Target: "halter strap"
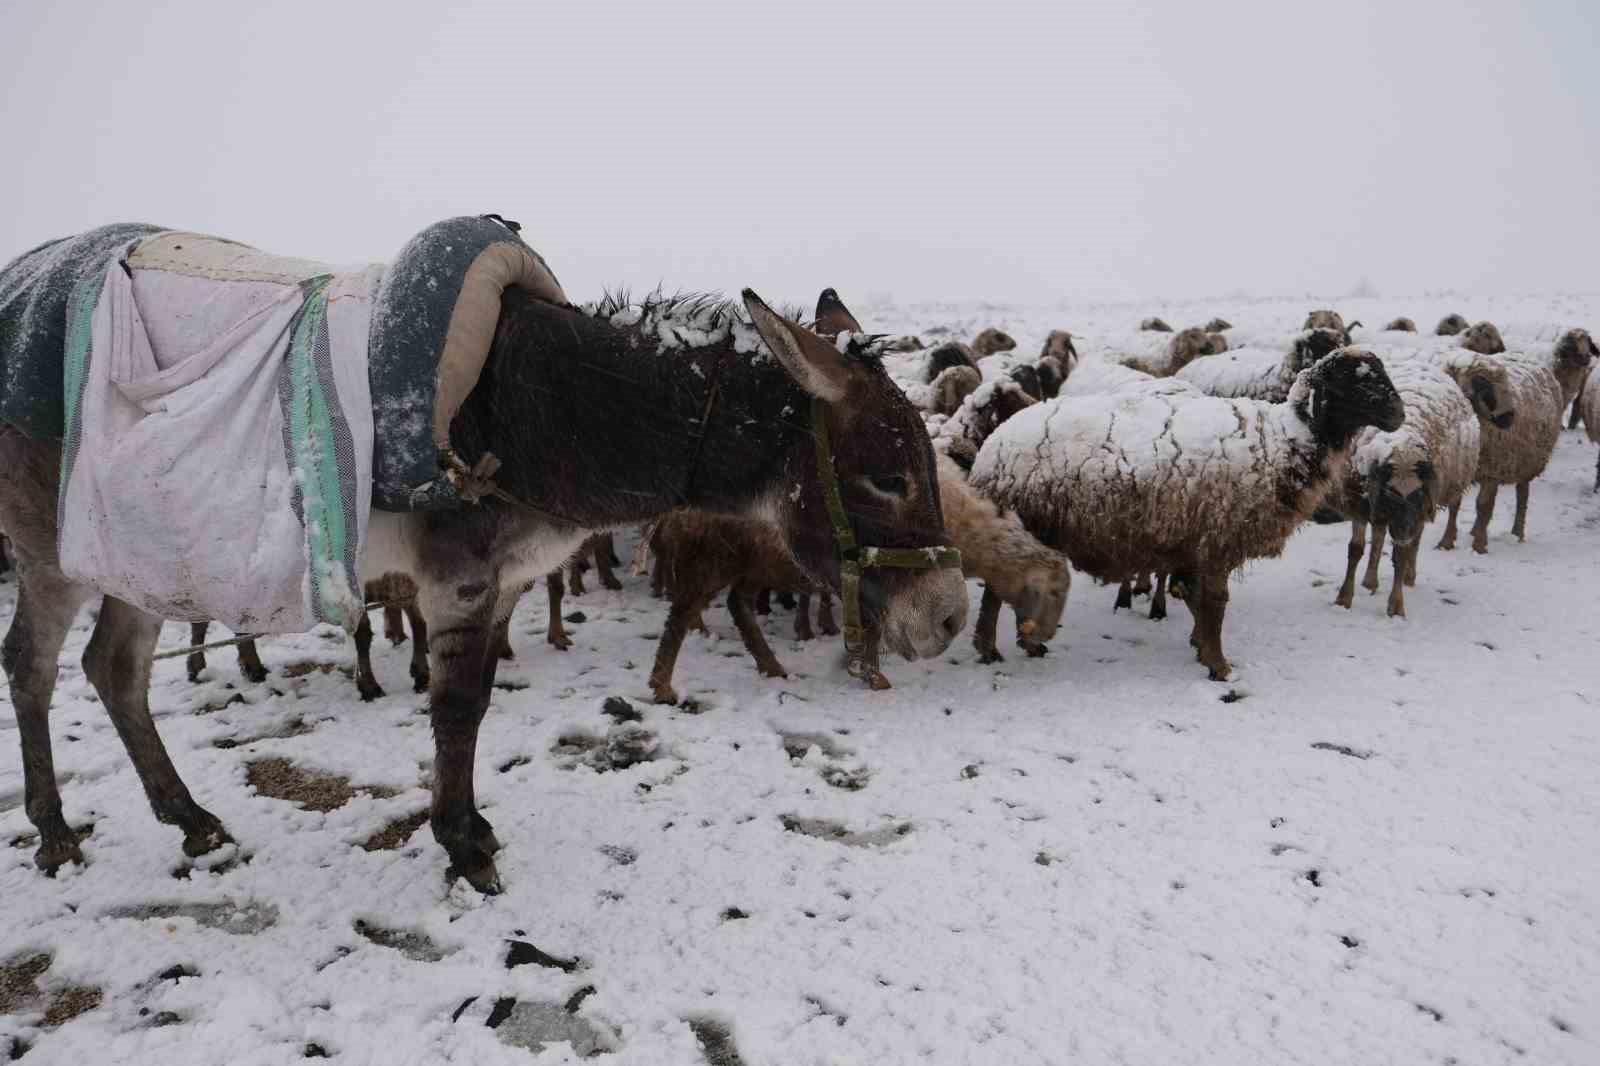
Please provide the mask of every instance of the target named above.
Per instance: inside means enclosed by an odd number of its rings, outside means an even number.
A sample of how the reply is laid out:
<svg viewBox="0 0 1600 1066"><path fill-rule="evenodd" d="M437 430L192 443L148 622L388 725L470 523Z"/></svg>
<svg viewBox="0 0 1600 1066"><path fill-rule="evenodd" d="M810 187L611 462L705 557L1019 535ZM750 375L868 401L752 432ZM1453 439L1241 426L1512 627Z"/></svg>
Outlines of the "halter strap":
<svg viewBox="0 0 1600 1066"><path fill-rule="evenodd" d="M863 571L868 568L924 569L960 569L961 552L953 546L902 548L858 547L842 498L826 421L827 401L813 396L811 408L813 437L815 442L819 480L840 556L841 596L843 615L842 634L847 653L847 669L852 676L862 678L868 676L872 668L867 659L866 633L861 620L859 589Z"/></svg>

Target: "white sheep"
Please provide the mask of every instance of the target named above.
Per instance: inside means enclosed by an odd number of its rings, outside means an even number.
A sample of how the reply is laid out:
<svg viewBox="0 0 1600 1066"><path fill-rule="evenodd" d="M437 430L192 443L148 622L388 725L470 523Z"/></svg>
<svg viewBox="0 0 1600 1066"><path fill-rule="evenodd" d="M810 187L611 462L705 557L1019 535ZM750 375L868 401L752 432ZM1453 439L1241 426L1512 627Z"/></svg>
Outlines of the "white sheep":
<svg viewBox="0 0 1600 1066"><path fill-rule="evenodd" d="M1591 373L1576 405L1583 423L1588 439L1593 443L1600 444L1600 373ZM1596 476L1594 491L1600 494L1600 454L1597 454Z"/></svg>
<svg viewBox="0 0 1600 1066"><path fill-rule="evenodd" d="M1345 348L1301 373L1285 404L1205 397L1188 389L1172 395L1134 388L1108 395L1064 396L1022 411L995 431L979 454L972 472L973 487L1019 513L1028 529L1049 546L1064 550L1077 568L1108 582L1147 572L1170 572L1196 620L1190 639L1214 679L1227 679L1232 668L1223 653L1221 635L1231 573L1248 560L1279 555L1289 535L1309 515L1345 466L1359 430L1370 424L1392 431L1403 422L1403 406L1379 359L1365 351Z"/></svg>
<svg viewBox="0 0 1600 1066"><path fill-rule="evenodd" d="M1299 372L1344 344L1343 334L1330 328L1314 328L1296 337L1286 352L1246 347L1196 359L1180 369L1173 377L1189 383L1208 395L1227 398L1247 398L1278 402L1284 401Z"/></svg>
<svg viewBox="0 0 1600 1066"><path fill-rule="evenodd" d="M1156 377L1169 377L1198 357L1214 355L1228 349L1228 341L1219 333L1208 333L1197 328L1187 328L1175 334L1169 339L1158 337L1138 337L1129 344L1130 350L1117 353L1110 360Z"/></svg>

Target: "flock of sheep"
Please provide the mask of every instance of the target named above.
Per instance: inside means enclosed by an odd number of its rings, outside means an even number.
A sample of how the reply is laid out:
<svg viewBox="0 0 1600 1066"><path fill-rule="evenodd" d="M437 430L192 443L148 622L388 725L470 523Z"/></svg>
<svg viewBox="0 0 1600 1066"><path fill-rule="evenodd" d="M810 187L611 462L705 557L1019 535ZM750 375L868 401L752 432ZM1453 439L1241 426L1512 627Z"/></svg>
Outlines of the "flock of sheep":
<svg viewBox="0 0 1600 1066"><path fill-rule="evenodd" d="M1482 554L1499 484L1516 486L1515 535L1525 538L1529 483L1544 471L1568 410L1600 444L1600 375L1588 373L1600 351L1584 328L1544 329L1509 348L1494 324L1447 316L1428 337L1403 317L1356 343L1339 313L1320 309L1274 347L1230 347L1224 319L1176 332L1159 319L1147 319L1100 357L1081 357L1068 331L1053 331L1033 359L1017 355L1015 341L997 329L928 347L911 335L879 343L891 373L923 415L934 447L948 537L984 590L973 638L981 663L1001 660L995 629L1002 604L1015 611L1018 643L1028 656L1041 656L1061 623L1073 567L1119 587L1115 608L1148 592L1151 618L1165 618L1168 594L1185 601L1194 619L1191 642L1214 680L1231 674L1220 637L1231 575L1248 560L1278 556L1303 521L1351 522L1346 574L1335 602L1351 607L1359 564L1366 558L1363 588L1377 592L1384 541L1393 541L1389 615L1405 615L1404 588L1415 583L1422 530L1442 508L1449 514L1439 549L1455 547L1457 514L1467 487L1479 486L1471 547ZM756 619L776 601L795 610L795 638L837 634L828 589L797 567L776 530L758 518L679 511L645 529L641 544L653 567L652 592L670 602L649 684L657 702L678 702L673 676L683 641L719 592L762 675L785 676ZM569 580L577 593L591 560L605 586L620 589L611 535L601 533L547 580L550 645L567 649L560 605ZM394 644L405 640L402 611L414 631L411 674L420 692L428 686L426 623L415 610L414 589L401 579L367 593L386 605L385 633ZM357 631L357 684L365 700L383 695L370 664L371 627ZM248 641L240 647L241 666L253 680L266 672ZM872 642L870 684L887 688ZM198 652L188 660L191 679L206 665ZM499 633L500 655L513 655L505 631Z"/></svg>

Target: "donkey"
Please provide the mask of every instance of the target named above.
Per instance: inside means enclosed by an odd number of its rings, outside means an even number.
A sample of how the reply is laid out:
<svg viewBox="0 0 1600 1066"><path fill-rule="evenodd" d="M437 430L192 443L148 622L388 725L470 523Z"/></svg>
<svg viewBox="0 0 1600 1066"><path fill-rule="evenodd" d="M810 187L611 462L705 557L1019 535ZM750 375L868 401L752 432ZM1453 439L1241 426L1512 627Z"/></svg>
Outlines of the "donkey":
<svg viewBox="0 0 1600 1066"><path fill-rule="evenodd" d="M370 578L409 575L429 626L430 706L435 752L431 829L457 874L486 894L501 890L494 857L501 843L476 807L473 776L478 730L495 687L497 638L521 589L558 566L594 531L641 523L682 505L723 513L759 514L774 522L804 568L840 588L842 567L812 428L833 440L832 463L848 526L859 544L903 548L941 545L945 533L933 454L922 420L876 359L847 345L845 351L773 311L750 289L742 293L748 324L729 305L658 300L633 318L604 305L595 314L507 289L484 370L453 423L453 446L470 463L492 454L502 460L494 493L456 510L372 514L361 569ZM47 724L60 650L75 614L94 591L64 577L55 550L61 445L0 425L0 524L13 538L19 584L15 616L0 653L11 687L23 753L26 810L40 837L34 862L47 873L83 857L62 812ZM197 857L231 841L221 821L194 800L167 753L151 718L147 691L161 620L105 595L82 664L126 746L158 820L182 830L185 853ZM858 599L863 619L906 659L938 656L964 626L968 596L959 571L870 568L859 576ZM675 310L700 328L675 333L662 328Z"/></svg>

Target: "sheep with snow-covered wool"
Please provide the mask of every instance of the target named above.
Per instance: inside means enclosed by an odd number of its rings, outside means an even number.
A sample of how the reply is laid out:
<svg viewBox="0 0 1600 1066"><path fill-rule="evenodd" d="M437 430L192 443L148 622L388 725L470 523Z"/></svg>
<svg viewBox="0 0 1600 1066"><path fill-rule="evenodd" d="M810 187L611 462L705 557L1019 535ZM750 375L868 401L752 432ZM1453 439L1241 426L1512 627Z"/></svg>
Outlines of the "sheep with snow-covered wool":
<svg viewBox="0 0 1600 1066"><path fill-rule="evenodd" d="M1322 309L1309 312L1302 329L1303 331L1321 328L1333 329L1341 335L1345 345L1352 343L1351 331L1362 323L1354 320L1347 326L1339 313L1332 310Z"/></svg>
<svg viewBox="0 0 1600 1066"><path fill-rule="evenodd" d="M1000 425L1015 414L1037 402L1016 383L1008 380L998 380L985 383L965 398L957 412L931 433L935 451L948 455L962 469L969 469L987 437Z"/></svg>
<svg viewBox="0 0 1600 1066"><path fill-rule="evenodd" d="M1330 328L1313 328L1297 337L1286 352L1252 348L1240 348L1193 360L1173 375L1175 379L1187 382L1208 395L1227 398L1247 398L1278 402L1284 400L1299 373L1344 344L1342 333Z"/></svg>
<svg viewBox="0 0 1600 1066"><path fill-rule="evenodd" d="M904 335L884 341L882 347L885 352L904 353L922 350L926 346L919 336L912 335Z"/></svg>
<svg viewBox="0 0 1600 1066"><path fill-rule="evenodd" d="M967 366L977 370L977 357L973 349L962 341L946 341L929 350L924 367L923 382L931 385L946 369L957 366Z"/></svg>
<svg viewBox="0 0 1600 1066"><path fill-rule="evenodd" d="M983 329L973 340L971 347L977 358L981 359L1016 348L1016 342L1010 335L999 329L991 327Z"/></svg>
<svg viewBox="0 0 1600 1066"><path fill-rule="evenodd" d="M954 414L960 407L964 399L982 384L982 374L974 367L961 365L947 368L939 374L929 389L927 406L934 412L948 416ZM918 398L912 397L914 404Z"/></svg>
<svg viewBox="0 0 1600 1066"><path fill-rule="evenodd" d="M989 438L973 466L972 483L983 494L1018 512L1028 529L1045 543L1066 552L1075 567L1109 582L1145 572L1168 571L1196 619L1190 639L1213 679L1226 679L1233 670L1223 652L1221 635L1231 573L1248 560L1279 555L1288 538L1342 473L1359 431L1370 424L1391 431L1403 423L1404 407L1380 360L1369 352L1345 347L1302 372L1283 404L1134 389L1111 395L1066 397L1034 406L1007 421Z"/></svg>
<svg viewBox="0 0 1600 1066"><path fill-rule="evenodd" d="M1007 372L1007 377L1023 389L1026 394L1035 400L1043 399L1041 376L1037 367L1023 363L1011 367Z"/></svg>
<svg viewBox="0 0 1600 1066"><path fill-rule="evenodd" d="M1587 330L1580 328L1566 329L1546 358L1542 345L1528 345L1524 350L1530 356L1545 357L1562 390L1563 410L1570 406L1575 406L1596 361L1600 361L1600 349Z"/></svg>
<svg viewBox="0 0 1600 1066"><path fill-rule="evenodd" d="M1389 617L1405 617L1404 587L1415 584L1417 555L1422 530L1440 507L1456 506L1475 477L1480 443L1480 414L1497 408L1494 385L1484 376L1476 374L1459 382L1439 365L1423 360L1400 360L1385 366L1405 405L1405 423L1391 432L1369 427L1360 433L1343 480L1330 491L1327 501L1341 508L1351 525L1346 575L1334 603L1349 609L1353 604L1356 572L1365 549L1367 526L1373 527L1371 552L1362 586L1376 594L1385 535L1393 539L1393 579L1387 605Z"/></svg>
<svg viewBox="0 0 1600 1066"><path fill-rule="evenodd" d="M1457 343L1459 347L1484 355L1496 355L1506 352L1506 346L1498 328L1492 322L1480 321L1459 332Z"/></svg>
<svg viewBox="0 0 1600 1066"><path fill-rule="evenodd" d="M1213 355L1227 349L1227 341L1219 334L1209 334L1197 328L1188 328L1177 333L1164 344L1147 346L1135 351L1120 353L1114 356L1112 361L1155 377L1169 377L1198 357Z"/></svg>
<svg viewBox="0 0 1600 1066"><path fill-rule="evenodd" d="M1141 321L1139 327L1140 331L1147 331L1171 333L1173 331L1172 327L1159 317L1148 317Z"/></svg>
<svg viewBox="0 0 1600 1066"><path fill-rule="evenodd" d="M1214 317L1202 328L1207 332L1221 333L1233 328L1232 323L1220 317Z"/></svg>
<svg viewBox="0 0 1600 1066"><path fill-rule="evenodd" d="M1071 333L1065 330L1057 329L1050 332L1045 341L1035 365L1039 375L1041 399L1054 398L1078 361L1078 356Z"/></svg>
<svg viewBox="0 0 1600 1066"><path fill-rule="evenodd" d="M1438 336L1456 336L1468 328L1469 324L1465 317L1456 313L1446 314L1437 324L1434 333Z"/></svg>
<svg viewBox="0 0 1600 1066"><path fill-rule="evenodd" d="M1414 333L1418 332L1415 322L1411 318L1402 316L1392 320L1383 327L1385 332L1405 332Z"/></svg>
<svg viewBox="0 0 1600 1066"><path fill-rule="evenodd" d="M1587 437L1593 443L1600 444L1600 373L1591 373L1576 404L1579 410ZM1600 494L1600 454L1597 454L1596 475L1594 491Z"/></svg>

